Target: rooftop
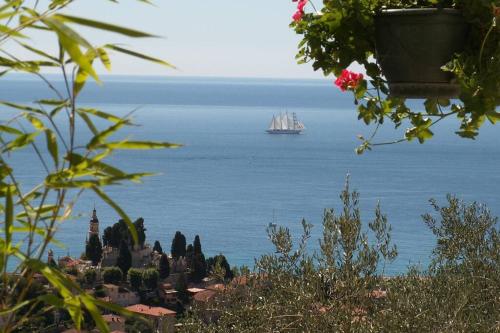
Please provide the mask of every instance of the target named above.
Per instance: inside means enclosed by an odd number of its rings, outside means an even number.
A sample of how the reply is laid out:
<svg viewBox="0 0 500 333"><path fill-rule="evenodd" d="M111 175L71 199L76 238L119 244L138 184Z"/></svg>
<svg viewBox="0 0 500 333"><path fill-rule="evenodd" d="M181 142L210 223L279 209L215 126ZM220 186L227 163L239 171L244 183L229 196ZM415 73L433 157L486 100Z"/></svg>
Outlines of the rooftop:
<svg viewBox="0 0 500 333"><path fill-rule="evenodd" d="M130 306L126 307L127 310L137 313L152 316L158 317L165 316L175 316L177 312L161 307L153 307L142 304L137 304Z"/></svg>

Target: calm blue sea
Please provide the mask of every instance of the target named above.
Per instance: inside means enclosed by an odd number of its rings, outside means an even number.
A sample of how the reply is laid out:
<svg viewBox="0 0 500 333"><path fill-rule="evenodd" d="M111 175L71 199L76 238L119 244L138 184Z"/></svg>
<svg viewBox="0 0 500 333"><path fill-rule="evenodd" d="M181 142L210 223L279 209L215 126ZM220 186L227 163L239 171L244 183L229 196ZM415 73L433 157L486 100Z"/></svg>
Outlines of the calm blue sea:
<svg viewBox="0 0 500 333"><path fill-rule="evenodd" d="M329 207L340 209L339 194L344 185L346 174L350 174L352 187L361 193L362 216L367 224L371 219L378 200L393 227L393 238L399 249L399 258L387 270L392 274L405 271L409 264L427 263L435 240L423 224L421 215L432 210L427 200L434 198L444 204L447 193L453 193L467 201L477 201L487 204L495 214L500 214L500 172L500 136L497 128L487 124L476 141L460 139L453 133L459 123L453 119L437 127L435 138L424 145L413 142L377 148L359 157L353 152L359 141L356 134L370 135L372 129L359 122L350 94L341 94L330 81L196 78L105 77L103 86L90 84L80 100L82 104L118 114L125 114L138 108L133 118L140 126L127 129L124 134L140 139L165 140L185 144L182 149L147 152L122 152L112 157L115 164L128 171L154 171L160 173L139 185L127 185L108 189L109 194L134 218L143 217L147 226L147 242L160 241L164 249L169 249L174 232L180 229L191 242L196 234L200 235L205 255L226 254L231 265L253 265L255 257L273 250L266 234L266 226L272 221L290 228L296 237L300 235L302 217L314 225L310 248L317 249L320 235L323 209ZM61 224L58 239L67 245L66 249L53 248L57 255L69 254L77 256L83 251L90 213L95 203L102 230L118 220L117 214L89 192L83 196L75 209L81 216ZM54 97L39 81L22 76L11 76L0 80L0 99L27 103L40 98ZM304 134L296 136L267 135L265 131L273 115L286 110L296 113L307 128ZM19 171L19 178L26 190L44 175L32 151L26 150L10 158ZM402 129L394 131L388 123L380 133L379 140L396 139L402 136ZM78 142L90 136L83 123L78 123ZM12 114L2 108L2 121ZM52 77L58 87L61 83L57 77Z"/></svg>

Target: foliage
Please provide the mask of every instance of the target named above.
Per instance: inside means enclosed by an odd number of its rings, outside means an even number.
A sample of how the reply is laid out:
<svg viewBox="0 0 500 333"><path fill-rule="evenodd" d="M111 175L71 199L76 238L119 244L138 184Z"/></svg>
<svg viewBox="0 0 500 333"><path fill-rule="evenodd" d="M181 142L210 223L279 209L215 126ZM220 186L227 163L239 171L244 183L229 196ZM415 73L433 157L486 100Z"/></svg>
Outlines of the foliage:
<svg viewBox="0 0 500 333"><path fill-rule="evenodd" d="M499 223L485 207L475 203L468 205L452 196L448 197L448 206L442 207L432 201L437 216L426 214L423 219L437 237L433 259L428 269L424 271L411 267L405 275L390 277L383 276L384 261L393 259L396 252L390 240L390 226L377 205L373 223L361 225L357 192L350 193L347 185L341 196L343 208L339 216L331 210L325 211L319 252L310 254L306 247L312 226L303 220L303 234L296 245L288 229L283 227L272 227L268 229L270 239L275 248L274 253L263 256L256 261L256 271L245 275L245 285L231 284L207 305L195 306L182 323L181 332L283 332L288 331L305 332L497 332L500 319L500 254ZM372 230L372 236L368 237L364 230Z"/></svg>
<svg viewBox="0 0 500 333"><path fill-rule="evenodd" d="M121 269L119 267L111 266L113 267L108 267L103 269L102 276L104 283L111 284L118 284L122 281L123 277L123 273Z"/></svg>
<svg viewBox="0 0 500 333"><path fill-rule="evenodd" d="M168 277L170 273L170 265L169 260L167 255L163 253L160 258L159 263L159 267L158 269L159 273L159 277L162 279L164 279Z"/></svg>
<svg viewBox="0 0 500 333"><path fill-rule="evenodd" d="M121 118L96 108L79 105L79 97L89 77L100 83L95 67L100 63L109 71L113 53L119 53L171 67L167 62L114 44L95 45L78 32L78 27L90 28L112 33L134 38L155 37L151 34L91 19L66 15L65 11L80 0L50 0L44 1L4 0L0 6L0 58L1 76L13 72L27 73L47 85L48 93L46 98L24 105L10 101L1 101L3 106L17 112L13 117L5 115L0 125L0 191L1 203L0 274L4 283L0 293L0 310L3 332L13 332L28 320L35 321L38 313L30 310L34 305L42 305L44 310L66 309L77 329L81 328L85 313L89 313L100 331L109 332L98 308L106 307L122 313L127 312L115 306L96 300L85 292L73 281L41 260L50 244L61 246L56 237L58 228L62 223L72 217L75 204L82 194L89 191L116 211L128 227L135 243L139 239L129 215L106 194L106 187L127 182L139 182L151 173L138 172L128 173L108 163L109 156L122 150L175 148L179 145L163 142L138 141L120 136L121 128L133 125L131 114ZM33 188L25 188L20 175L26 172L21 165L15 164L17 154L29 153L38 158L43 173ZM27 291L36 274L43 274L54 292L31 298L27 297ZM27 282L26 289L17 294L11 293L5 282L10 274L17 279L17 286L24 278ZM63 81L62 88L41 72L44 67L58 70ZM38 48L40 33L48 36L45 50ZM79 142L75 139L80 131L88 132L88 141ZM28 56L18 53L19 48L30 52ZM105 123L104 127L95 125L97 118Z"/></svg>
<svg viewBox="0 0 500 333"><path fill-rule="evenodd" d="M89 239L87 244L86 245L86 249L85 254L88 259L92 261L92 266L96 266L100 263L102 256L102 245L97 234L92 234Z"/></svg>
<svg viewBox="0 0 500 333"><path fill-rule="evenodd" d="M201 254L202 252L201 242L200 239L199 235L196 235L193 244L193 250L195 255L197 254Z"/></svg>
<svg viewBox="0 0 500 333"><path fill-rule="evenodd" d="M228 280L232 280L234 276L230 266L225 256L221 254L211 257L206 260L207 273L212 276L222 281Z"/></svg>
<svg viewBox="0 0 500 333"><path fill-rule="evenodd" d="M103 234L103 241L105 246L109 246L115 248L119 248L122 241L129 245L131 248L134 244L134 238L125 220L121 218L119 221L111 226L104 229ZM139 218L133 223L138 239L138 244L143 248L146 238L145 233L146 229L144 227L144 218Z"/></svg>
<svg viewBox="0 0 500 333"><path fill-rule="evenodd" d="M171 254L174 259L177 259L181 257L185 257L186 255L186 239L184 235L179 231L177 231L174 236L171 247Z"/></svg>
<svg viewBox="0 0 500 333"><path fill-rule="evenodd" d="M157 270L154 268L148 268L150 269L145 269L142 274L142 278L144 286L148 289L153 290L157 288L159 278L159 274Z"/></svg>
<svg viewBox="0 0 500 333"><path fill-rule="evenodd" d="M139 218L134 222L134 226L137 233L138 239L138 243L141 248L145 247L144 246L145 240L146 239L145 232L147 230L144 226L144 220L143 218Z"/></svg>
<svg viewBox="0 0 500 333"><path fill-rule="evenodd" d="M125 275L126 275L128 271L132 265L132 256L129 247L125 241L122 241L119 248L119 252L116 263L116 267L117 265Z"/></svg>
<svg viewBox="0 0 500 333"><path fill-rule="evenodd" d="M207 266L204 254L203 253L199 253L194 255L192 264L191 277L194 282L201 282L207 275ZM231 274L232 276L232 271Z"/></svg>
<svg viewBox="0 0 500 333"><path fill-rule="evenodd" d="M74 266L70 266L68 267L64 267L63 271L65 271L63 272L69 275L76 276L74 277L78 276L78 269Z"/></svg>
<svg viewBox="0 0 500 333"><path fill-rule="evenodd" d="M153 247L153 251L155 251L160 254L163 254L163 252L160 242L157 240L156 240Z"/></svg>
<svg viewBox="0 0 500 333"><path fill-rule="evenodd" d="M140 317L130 317L132 318L127 318L125 322L125 332L130 333L153 333L155 332L153 327L149 321L144 318Z"/></svg>
<svg viewBox="0 0 500 333"><path fill-rule="evenodd" d="M188 282L186 277L184 273L182 272L181 272L178 277L175 285L175 289L178 293L178 299L185 303L187 302L189 298L189 294L187 290L188 288Z"/></svg>
<svg viewBox="0 0 500 333"><path fill-rule="evenodd" d="M472 139L476 137L482 124L487 120L494 124L500 119L497 109L500 103L500 32L497 22L500 16L499 3L495 0L384 0L356 1L324 0L322 9L318 12L311 1L313 12L304 14L304 9L298 9L302 15L290 25L302 38L297 56L299 63L311 62L314 70L322 70L325 76L333 75L338 76L352 64L357 63L364 67L368 78L351 89L358 107L358 118L368 124L377 124L374 133L368 138L360 137L362 143L357 150L358 154L377 145L409 141L417 139L422 143L433 136L432 127L444 118L456 116L460 123L460 128L456 132L459 136ZM388 96L388 86L378 62L375 47L375 18L383 9L422 8L428 7L451 7L460 10L470 27L469 36L465 43L465 49L443 66L443 70L454 74L461 88L460 103L444 99L429 98L423 104L424 111L413 111L408 106L405 99ZM373 139L379 127L385 121L392 121L396 128L403 124L410 124L402 139L385 143L372 143ZM301 0L299 4L303 8L308 1Z"/></svg>
<svg viewBox="0 0 500 333"><path fill-rule="evenodd" d="M142 276L143 278L143 270L134 268L130 268L127 273L128 281L133 290L137 291L141 288L143 281Z"/></svg>
<svg viewBox="0 0 500 333"><path fill-rule="evenodd" d="M97 273L95 269L86 269L84 273L84 279L86 284L91 286L94 285L97 279Z"/></svg>

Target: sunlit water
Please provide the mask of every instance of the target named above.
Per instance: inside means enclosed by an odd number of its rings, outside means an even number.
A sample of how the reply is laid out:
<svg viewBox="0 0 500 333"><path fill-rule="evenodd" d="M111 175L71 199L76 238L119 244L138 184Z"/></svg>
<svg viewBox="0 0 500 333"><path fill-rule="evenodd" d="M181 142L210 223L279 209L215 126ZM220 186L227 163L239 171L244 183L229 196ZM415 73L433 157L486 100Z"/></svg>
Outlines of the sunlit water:
<svg viewBox="0 0 500 333"><path fill-rule="evenodd" d="M424 145L408 143L377 148L361 156L355 155L354 149L359 143L356 134L370 134L372 129L359 122L350 94L340 94L329 81L301 81L179 78L173 79L115 77L106 79L103 88L90 83L81 100L83 104L121 115L140 107L134 115L135 122L143 126L126 129L124 133L138 139L165 140L185 144L182 149L146 152L121 152L113 157L114 163L127 171L154 171L160 173L141 184L109 188L108 192L133 218L144 217L147 229L147 242L159 240L164 249L169 249L175 230L181 230L190 241L199 233L206 256L223 253L227 256L231 265L253 265L254 258L273 250L265 232L270 221L289 227L298 239L301 230L300 223L302 217L314 225L310 246L312 251L318 248L323 210L328 207L340 208L339 194L349 172L352 188L360 191L362 216L367 224L372 218L378 200L393 227L393 239L399 248L399 258L387 269L390 274L404 272L409 264L426 263L436 241L422 222L421 214L432 211L428 201L432 197L444 204L446 193L453 193L466 200L487 203L494 213L499 214L500 185L500 137L496 128L487 124L476 141L466 141L453 134L459 122L451 120L436 129L436 137ZM75 210L83 216L62 224L57 238L67 245L66 249L53 248L57 256L68 253L77 256L83 251L90 213L95 203L102 230L118 220L117 214L89 192L82 197ZM0 81L0 98L23 102L53 96L36 81L14 76ZM267 135L265 131L273 115L286 110L296 113L307 129L303 135ZM26 190L44 175L32 151L26 150L11 159ZM402 129L396 133L388 123L379 135L379 140L400 138ZM78 141L82 142L90 136L83 123L79 123ZM11 114L2 108L5 120Z"/></svg>

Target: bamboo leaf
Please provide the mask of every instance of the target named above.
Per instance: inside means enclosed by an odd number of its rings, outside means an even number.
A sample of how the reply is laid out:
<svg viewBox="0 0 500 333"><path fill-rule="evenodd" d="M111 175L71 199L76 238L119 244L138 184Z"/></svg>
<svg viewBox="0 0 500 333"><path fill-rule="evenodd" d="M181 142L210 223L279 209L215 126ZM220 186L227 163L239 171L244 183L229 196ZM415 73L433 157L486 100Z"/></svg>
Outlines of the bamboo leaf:
<svg viewBox="0 0 500 333"><path fill-rule="evenodd" d="M101 118L108 120L108 121L116 123L124 120L124 119L105 112L96 109L90 108L78 108L77 111L78 112L88 113L98 117Z"/></svg>
<svg viewBox="0 0 500 333"><path fill-rule="evenodd" d="M77 110L77 114L82 118L88 127L94 135L95 136L97 136L99 132L91 120L88 116L88 115L84 113Z"/></svg>
<svg viewBox="0 0 500 333"><path fill-rule="evenodd" d="M29 114L25 114L25 116L30 122L36 130L40 130L40 131L45 129L45 127L42 121L39 120L39 119L28 113Z"/></svg>
<svg viewBox="0 0 500 333"><path fill-rule="evenodd" d="M13 223L14 217L14 213L12 195L10 186L8 186L7 189L6 193L5 210L5 226L4 224L5 232L5 245L7 249L7 251L10 249L12 240Z"/></svg>
<svg viewBox="0 0 500 333"><path fill-rule="evenodd" d="M165 142L140 141L123 141L121 142L111 142L95 146L96 148L119 149L136 149L140 150L149 149L157 149L174 148L178 148L183 145Z"/></svg>
<svg viewBox="0 0 500 333"><path fill-rule="evenodd" d="M10 134L18 135L22 135L24 133L17 129L9 126L4 125L0 125L0 132L4 132Z"/></svg>
<svg viewBox="0 0 500 333"><path fill-rule="evenodd" d="M96 148L98 145L103 144L107 137L108 137L117 131L126 124L127 120L123 119L122 120L113 125L109 127L105 130L99 133L93 137L87 146L87 149L91 150Z"/></svg>
<svg viewBox="0 0 500 333"><path fill-rule="evenodd" d="M84 18L66 15L60 14L53 16L63 22L69 22L90 27L98 29L117 33L131 37L137 38L144 37L158 37L153 35L143 32L107 23L88 19Z"/></svg>
<svg viewBox="0 0 500 333"><path fill-rule="evenodd" d="M99 79L89 60L81 51L79 45L81 45L95 52L92 46L84 39L74 31L55 18L49 17L42 20L45 24L57 33L61 45L75 63L97 81L99 82Z"/></svg>
<svg viewBox="0 0 500 333"><path fill-rule="evenodd" d="M105 67L107 70L111 70L111 62L108 54L105 50L104 48L97 48L98 55L101 62Z"/></svg>
<svg viewBox="0 0 500 333"><path fill-rule="evenodd" d="M99 187L95 186L91 188L100 198L116 211L119 215L126 223L132 235L135 244L139 243L138 242L138 239L137 232L134 225L131 220L128 216L122 209L119 205L118 205L102 191Z"/></svg>
<svg viewBox="0 0 500 333"><path fill-rule="evenodd" d="M94 303L94 299L86 294L82 294L80 297L87 310L89 311L96 325L99 330L99 332L103 332L107 333L111 331L110 330L103 318L99 310Z"/></svg>
<svg viewBox="0 0 500 333"><path fill-rule="evenodd" d="M54 162L54 166L55 165L57 169L59 165L58 149L58 146L56 136L52 130L46 128L45 132L46 138L47 148Z"/></svg>
<svg viewBox="0 0 500 333"><path fill-rule="evenodd" d="M24 43L19 42L20 45L29 50L32 51L32 52L47 58L57 63L59 63L59 61L57 58L50 55L41 50L35 48L31 46Z"/></svg>
<svg viewBox="0 0 500 333"><path fill-rule="evenodd" d="M41 115L45 115L45 114L42 110L35 108L27 106L9 102L4 101L0 101L0 104L13 108L30 112L36 113Z"/></svg>
<svg viewBox="0 0 500 333"><path fill-rule="evenodd" d="M19 135L16 139L8 143L2 151L4 153L8 151L12 151L18 149L19 149L33 142L35 138L39 133L40 132L34 132L32 133Z"/></svg>
<svg viewBox="0 0 500 333"><path fill-rule="evenodd" d="M103 47L122 53L135 57L148 61L153 62L169 67L173 69L176 69L176 67L167 62L160 59L156 58L123 48L112 44L108 44Z"/></svg>

